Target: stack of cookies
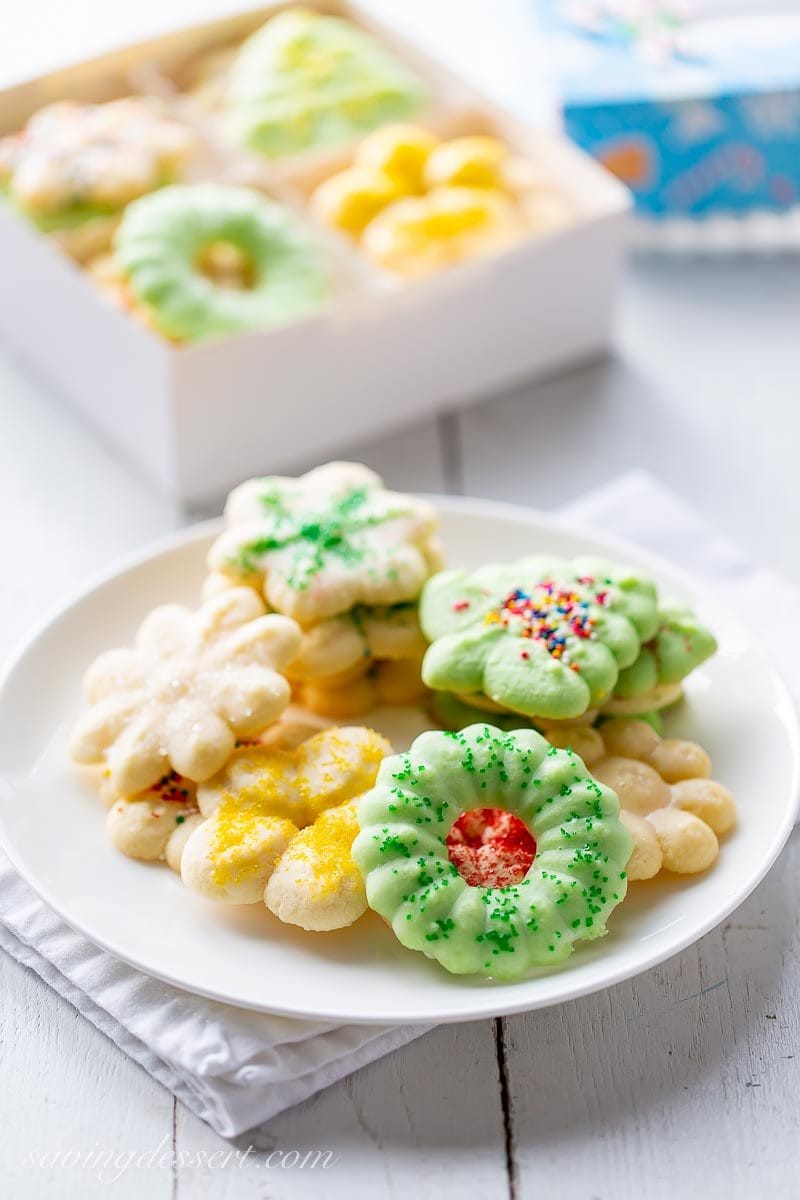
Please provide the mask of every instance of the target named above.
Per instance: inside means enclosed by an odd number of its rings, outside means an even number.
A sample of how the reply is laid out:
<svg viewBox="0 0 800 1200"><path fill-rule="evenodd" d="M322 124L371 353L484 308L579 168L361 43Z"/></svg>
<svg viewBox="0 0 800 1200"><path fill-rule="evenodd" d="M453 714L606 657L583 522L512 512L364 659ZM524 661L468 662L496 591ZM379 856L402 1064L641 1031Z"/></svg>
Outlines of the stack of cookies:
<svg viewBox="0 0 800 1200"><path fill-rule="evenodd" d="M513 563L488 564L472 572L461 569L441 572L425 587L420 606L421 625L430 643L421 671L426 684L436 692L434 703L441 723L455 728L488 712L510 728L517 727L522 716L544 731L566 722L592 725L599 716L647 716L658 725L657 712L681 699L683 679L717 649L714 637L688 610L661 607L654 582L632 570L592 558L567 560L537 554Z"/></svg>
<svg viewBox="0 0 800 1200"><path fill-rule="evenodd" d="M299 478L269 477L249 481L232 491L225 509L226 529L210 549L206 595L231 586L248 586L259 590L270 610L293 618L302 628L301 650L286 670L299 702L318 714L335 719L357 716L380 704L412 704L424 696L420 670L426 643L418 624L417 603L423 585L442 563L436 535L438 521L434 508L422 500L384 490L381 479L364 465L333 462Z"/></svg>

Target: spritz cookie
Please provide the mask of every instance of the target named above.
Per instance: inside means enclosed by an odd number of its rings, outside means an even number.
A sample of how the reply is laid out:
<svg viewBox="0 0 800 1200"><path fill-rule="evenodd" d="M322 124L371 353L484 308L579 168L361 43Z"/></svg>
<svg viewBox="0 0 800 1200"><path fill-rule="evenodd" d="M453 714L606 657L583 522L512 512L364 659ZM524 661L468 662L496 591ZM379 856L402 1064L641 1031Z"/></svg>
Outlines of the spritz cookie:
<svg viewBox="0 0 800 1200"><path fill-rule="evenodd" d="M65 100L37 110L21 132L0 140L0 189L5 191L11 203L42 231L56 236L70 253L82 260L101 251L107 244L117 218L126 204L178 178L198 149L196 135L186 126L167 114L157 101L148 97L130 97L99 104L84 104Z"/></svg>
<svg viewBox="0 0 800 1200"><path fill-rule="evenodd" d="M352 858L352 844L358 832L357 800L322 811L314 822L296 835L281 856L267 883L264 898L268 909L283 922L311 931L322 932L352 925L367 909L366 893L362 877Z"/></svg>
<svg viewBox="0 0 800 1200"><path fill-rule="evenodd" d="M598 715L597 710L589 709L578 718L561 720L534 718L524 718L521 714L503 710L483 695L460 695L444 691L431 691L426 693L425 702L428 712L438 727L447 730L454 730L489 719L498 727L505 730L512 730L529 726L544 734L553 744L562 748L568 745L588 764L592 756L599 757L605 750L599 749L595 737L599 736L592 726Z"/></svg>
<svg viewBox="0 0 800 1200"><path fill-rule="evenodd" d="M591 765L596 777L617 793L622 809L622 817L634 841L634 853L627 868L630 881L650 879L663 869L680 875L692 875L709 869L719 856L719 840L734 828L737 818L735 799L723 785L711 779L712 763L705 749L692 741L660 737L647 722L632 718L617 718L604 722L597 731L606 752Z"/></svg>
<svg viewBox="0 0 800 1200"><path fill-rule="evenodd" d="M660 611L658 628L654 637L644 644L636 660L629 666L620 672L612 697L605 707L609 713L629 716L666 707L681 696L681 681L716 652L717 643L712 633L687 609L668 608Z"/></svg>
<svg viewBox="0 0 800 1200"><path fill-rule="evenodd" d="M209 778L230 758L238 739L252 739L282 714L290 699L290 686L282 672L300 648L300 630L294 622L280 615L264 615L264 601L250 588L235 588L206 601L196 612L174 604L155 609L140 626L134 648L111 650L100 656L85 673L84 688L91 707L76 723L69 748L75 762L107 766L111 786L124 797L151 787L171 769L197 783Z"/></svg>
<svg viewBox="0 0 800 1200"><path fill-rule="evenodd" d="M186 834L185 825L190 831L200 819L195 784L170 770L150 787L134 795L122 796L115 791L108 776L102 781L100 789L101 798L108 804L107 833L113 846L128 857L145 861L169 860L177 851L177 840L170 856L169 848L174 833Z"/></svg>
<svg viewBox="0 0 800 1200"><path fill-rule="evenodd" d="M520 978L534 967L564 963L576 942L604 936L608 917L627 892L626 865L633 842L621 821L615 794L593 778L575 753L554 747L533 730L504 731L484 723L459 731L423 733L407 752L384 761L375 786L359 803L360 833L353 846L353 856L365 878L369 905L389 923L401 944L434 957L451 973L472 973L510 980ZM521 825L499 819L489 809L512 815ZM482 846L495 842L494 852L478 857ZM501 843L506 843L503 864L497 864Z"/></svg>
<svg viewBox="0 0 800 1200"><path fill-rule="evenodd" d="M454 692L479 707L488 701L502 709L541 719L572 719L605 702L612 694L621 670L635 662L643 642L653 637L659 624L654 583L632 570L591 559L566 560L536 556L515 563L487 565L475 571L455 570L441 572L426 584L420 602L420 623L431 643L423 663L422 680L433 689Z"/></svg>
<svg viewBox="0 0 800 1200"><path fill-rule="evenodd" d="M434 508L425 501L385 490L379 475L359 464L332 462L297 479L277 476L247 481L230 494L225 511L227 528L210 549L208 564L211 572L220 572L235 581L260 588L270 608L292 617L307 627L327 618L348 612L358 605L383 606L415 600L431 571L429 543L434 539L438 522Z"/></svg>
<svg viewBox="0 0 800 1200"><path fill-rule="evenodd" d="M221 773L198 788L198 805L205 820L190 837L183 851L181 870L183 881L190 889L208 897L232 903L256 903L264 899L264 888L281 857L302 828L312 825L321 814L359 796L373 784L380 763L391 748L384 738L372 731L358 726L322 730L290 752L266 746L249 746L236 752Z"/></svg>
<svg viewBox="0 0 800 1200"><path fill-rule="evenodd" d="M315 190L310 204L318 219L355 241L365 254L384 269L405 276L414 276L494 250L530 231L543 232L569 221L569 205L531 165L518 157L500 138L479 134L442 139L426 128L405 123L385 126L368 135L355 149L350 166L326 178Z"/></svg>
<svg viewBox="0 0 800 1200"><path fill-rule="evenodd" d="M312 150L333 147L383 123L414 114L425 101L427 92L422 82L370 34L343 19L298 8L275 15L243 44L232 64L221 96L227 127L237 141L271 158Z"/></svg>
<svg viewBox="0 0 800 1200"><path fill-rule="evenodd" d="M427 693L421 679L421 662L427 644L419 626L416 605L406 604L376 609L359 607L342 617L330 618L304 630L300 653L290 666L288 673L299 701L312 711L338 720L364 714L377 705L408 705L420 702Z"/></svg>
<svg viewBox="0 0 800 1200"><path fill-rule="evenodd" d="M330 293L329 279L320 245L288 208L254 189L213 183L166 187L129 205L116 232L110 268L95 268L99 284L117 285L120 303L128 302L152 327L176 342L193 342L284 324L318 309Z"/></svg>

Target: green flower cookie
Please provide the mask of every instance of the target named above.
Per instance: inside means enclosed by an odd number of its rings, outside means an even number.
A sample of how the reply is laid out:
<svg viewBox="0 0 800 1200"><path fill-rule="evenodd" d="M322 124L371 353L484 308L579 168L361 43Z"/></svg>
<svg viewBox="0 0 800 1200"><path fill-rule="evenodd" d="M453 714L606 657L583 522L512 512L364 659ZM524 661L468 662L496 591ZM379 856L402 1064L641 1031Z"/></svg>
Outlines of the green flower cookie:
<svg viewBox="0 0 800 1200"><path fill-rule="evenodd" d="M679 683L693 670L716 652L717 644L711 632L700 623L691 611L680 609L665 609L660 612L658 629L654 637L642 646L641 652L632 664L620 672L614 691L615 696L627 699L643 695L662 685Z"/></svg>
<svg viewBox="0 0 800 1200"><path fill-rule="evenodd" d="M460 693L482 693L503 708L532 717L567 719L577 717L611 696L621 670L635 663L642 644L655 636L659 623L654 583L616 565L589 558L568 561L536 555L511 564L491 564L473 572L456 570L439 573L425 585L419 606L422 629L432 643L423 662L422 678L428 687Z"/></svg>
<svg viewBox="0 0 800 1200"><path fill-rule="evenodd" d="M453 693L444 691L434 691L429 694L427 705L430 714L444 730L457 730L467 725L491 719L495 726L505 731L518 729L525 724L525 718L517 713L493 713L489 717L477 707L472 705Z"/></svg>
<svg viewBox="0 0 800 1200"><path fill-rule="evenodd" d="M591 777L582 761L569 750L555 749L533 730L506 732L485 723L454 732L427 732L418 737L408 752L384 760L374 787L359 803L360 830L352 854L364 877L369 905L390 923L401 944L438 960L447 970L459 974L473 973L508 980L518 979L533 968L564 963L577 941L603 937L610 913L627 893L625 866L632 850L632 839L619 819L619 804L614 793ZM500 887L471 886L449 858L447 838L460 818L490 805L519 817L535 840L533 861L519 882Z"/></svg>

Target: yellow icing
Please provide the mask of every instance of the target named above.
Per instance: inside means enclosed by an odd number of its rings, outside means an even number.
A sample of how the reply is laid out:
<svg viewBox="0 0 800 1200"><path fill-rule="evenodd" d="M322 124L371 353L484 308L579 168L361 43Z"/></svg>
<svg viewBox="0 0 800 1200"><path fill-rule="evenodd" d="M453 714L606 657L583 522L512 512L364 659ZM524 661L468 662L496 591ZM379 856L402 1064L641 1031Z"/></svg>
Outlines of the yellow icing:
<svg viewBox="0 0 800 1200"><path fill-rule="evenodd" d="M348 855L347 868L356 872L348 851L357 831L354 815L347 820L334 812L338 806L368 790L374 782L378 768L389 748L385 740L372 730L347 731L334 728L319 732L292 752L263 746L247 747L236 754L211 790L221 791L221 802L210 818L214 825L211 843L214 882L221 887L263 870L263 855L248 851L248 844L263 836L266 822L274 824L276 860L286 843L297 836L299 826L309 825L301 845L322 856L334 888L334 869L341 876L343 855Z"/></svg>
<svg viewBox="0 0 800 1200"><path fill-rule="evenodd" d="M289 841L298 833L297 828L290 820L274 817L264 817L252 810L242 810L229 798L223 802L212 819L215 827L211 845L213 857L212 879L219 888L237 884L254 875L262 873L265 865L263 853L248 852L248 844L254 836L262 832L264 824L268 821L274 830L274 853L269 865L273 866Z"/></svg>
<svg viewBox="0 0 800 1200"><path fill-rule="evenodd" d="M309 890L314 899L337 892L346 878L361 879L358 870L352 858L351 849L359 828L355 807L348 804L322 813L313 824L298 834L291 844L289 854L307 864L310 869L312 884ZM308 877L296 880L298 885L309 887Z"/></svg>

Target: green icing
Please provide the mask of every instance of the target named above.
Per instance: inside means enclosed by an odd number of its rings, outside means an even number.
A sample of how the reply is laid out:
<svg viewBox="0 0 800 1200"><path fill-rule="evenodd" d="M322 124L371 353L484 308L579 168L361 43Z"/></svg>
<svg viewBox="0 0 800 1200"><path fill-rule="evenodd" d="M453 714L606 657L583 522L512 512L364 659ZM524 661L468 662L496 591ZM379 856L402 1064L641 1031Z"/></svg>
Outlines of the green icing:
<svg viewBox="0 0 800 1200"><path fill-rule="evenodd" d="M378 616L408 627L410 610L406 602L416 599L428 570L418 544L435 521L433 510L414 498L386 491L377 475L354 464L330 464L298 480L274 476L251 480L237 491L236 517L229 516L228 528L212 547L208 559L211 569L263 589L269 604L278 610L308 622L362 608L353 618L356 623Z"/></svg>
<svg viewBox="0 0 800 1200"><path fill-rule="evenodd" d="M620 671L636 662L642 643L656 635L658 620L655 588L652 582L611 563L588 558L569 561L534 555L511 564L492 564L471 572L460 570L442 572L426 583L420 602L420 623L431 644L423 663L423 681L432 689L467 693L482 692L504 708L531 717L566 719L581 716L588 708L602 703L614 690Z"/></svg>
<svg viewBox="0 0 800 1200"><path fill-rule="evenodd" d="M717 644L713 634L699 622L691 611L683 609L663 609L659 615L659 626L655 636L644 644L638 657L629 667L621 671L613 695L626 699L645 694L660 685L679 683L693 670L716 652Z"/></svg>
<svg viewBox="0 0 800 1200"><path fill-rule="evenodd" d="M485 722L457 731L423 733L406 753L384 760L374 788L359 803L360 830L352 854L364 877L369 905L390 923L400 943L438 960L448 971L514 981L537 967L561 964L571 955L575 942L604 936L608 917L627 892L625 868L633 842L620 820L617 796L593 778L572 751L555 749L533 730L506 732ZM521 883L497 888L470 886L447 857L446 836L461 814L488 805L515 813L527 826L538 844L535 859Z"/></svg>
<svg viewBox="0 0 800 1200"><path fill-rule="evenodd" d="M486 711L469 704L461 698L448 691L435 691L430 694L428 705L431 715L444 730L457 730L469 724L478 723L487 719ZM503 730L510 731L526 725L526 719L518 713L491 713L491 719L494 725Z"/></svg>
<svg viewBox="0 0 800 1200"><path fill-rule="evenodd" d="M427 100L424 85L371 36L344 20L295 9L272 18L243 45L232 67L224 102L228 124L236 140L272 158L315 148L335 146L386 122L408 118Z"/></svg>
<svg viewBox="0 0 800 1200"><path fill-rule="evenodd" d="M319 248L288 209L249 189L211 184L167 187L129 204L114 238L115 257L126 275L133 295L153 311L160 329L170 337L192 341L281 324L317 309L328 295L329 285ZM209 246L224 242L241 251L252 268L253 286L242 290L217 285L197 268L198 260Z"/></svg>
<svg viewBox="0 0 800 1200"><path fill-rule="evenodd" d="M291 511L277 488L270 487L263 496L264 520L274 522L272 530L254 541L244 544L228 565L236 571L247 574L260 570L266 556L277 551L288 551L291 557L291 567L285 579L291 588L302 591L326 565L327 560L334 558L343 564L352 567L368 563L376 552L361 535L367 530L403 515L398 509L375 513L363 512L370 500L370 491L365 486L348 490L340 497L332 499L324 509Z"/></svg>

